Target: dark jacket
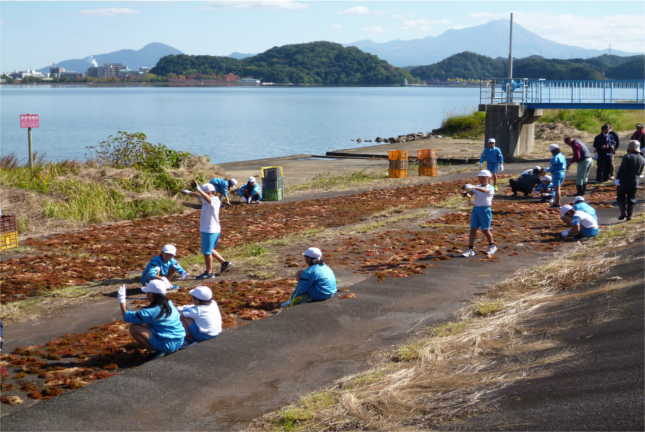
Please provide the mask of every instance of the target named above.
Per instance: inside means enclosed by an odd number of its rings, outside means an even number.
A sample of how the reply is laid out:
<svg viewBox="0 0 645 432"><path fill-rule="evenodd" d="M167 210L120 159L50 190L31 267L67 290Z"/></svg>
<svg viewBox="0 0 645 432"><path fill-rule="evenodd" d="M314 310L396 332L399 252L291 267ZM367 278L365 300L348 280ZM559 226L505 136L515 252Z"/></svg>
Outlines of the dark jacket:
<svg viewBox="0 0 645 432"><path fill-rule="evenodd" d="M606 137L601 133L595 137L593 145L597 152L599 156L604 156L614 154L619 147L619 139L618 135L614 131L610 131Z"/></svg>
<svg viewBox="0 0 645 432"><path fill-rule="evenodd" d="M579 162L587 158L592 157L587 147L583 142L578 139L574 139L571 145L572 150L573 154L572 162Z"/></svg>
<svg viewBox="0 0 645 432"><path fill-rule="evenodd" d="M640 130L636 130L632 135L630 138L631 140L635 140L640 142L641 152L645 147L645 132L641 132Z"/></svg>
<svg viewBox="0 0 645 432"><path fill-rule="evenodd" d="M645 159L638 153L628 153L623 158L617 173L616 178L620 180L620 185L624 187L635 187L637 184L638 178L642 173L645 166Z"/></svg>

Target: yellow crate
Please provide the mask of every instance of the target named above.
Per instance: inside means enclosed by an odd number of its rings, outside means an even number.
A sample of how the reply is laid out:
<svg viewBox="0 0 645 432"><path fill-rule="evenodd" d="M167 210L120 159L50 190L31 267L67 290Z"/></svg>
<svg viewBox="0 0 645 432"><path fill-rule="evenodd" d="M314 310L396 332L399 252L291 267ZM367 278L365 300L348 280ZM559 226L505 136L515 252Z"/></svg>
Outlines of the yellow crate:
<svg viewBox="0 0 645 432"><path fill-rule="evenodd" d="M408 176L408 169L389 169L388 174L389 172L389 178L404 178Z"/></svg>
<svg viewBox="0 0 645 432"><path fill-rule="evenodd" d="M6 232L0 233L0 251L3 250L14 248L18 247L18 234L17 230L12 232Z"/></svg>

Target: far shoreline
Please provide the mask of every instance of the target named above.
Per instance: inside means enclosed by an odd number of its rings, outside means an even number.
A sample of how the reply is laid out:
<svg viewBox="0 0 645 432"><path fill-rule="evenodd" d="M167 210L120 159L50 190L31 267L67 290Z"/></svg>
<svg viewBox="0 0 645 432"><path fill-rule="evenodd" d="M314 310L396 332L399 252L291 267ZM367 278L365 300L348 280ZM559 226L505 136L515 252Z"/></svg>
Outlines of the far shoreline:
<svg viewBox="0 0 645 432"><path fill-rule="evenodd" d="M392 85L371 85L367 84L353 85L348 84L338 85L314 84L282 84L260 85L239 85L195 84L197 83L183 84L162 82L160 83L144 83L142 82L132 83L62 83L41 82L24 84L20 83L0 83L0 88L5 87L27 88L32 87L45 87L56 88L60 87L81 88L127 88L148 87L167 88L165 87L180 88L286 88L391 88L408 87L415 88L419 87L440 88L478 88L479 84L432 83L424 84Z"/></svg>

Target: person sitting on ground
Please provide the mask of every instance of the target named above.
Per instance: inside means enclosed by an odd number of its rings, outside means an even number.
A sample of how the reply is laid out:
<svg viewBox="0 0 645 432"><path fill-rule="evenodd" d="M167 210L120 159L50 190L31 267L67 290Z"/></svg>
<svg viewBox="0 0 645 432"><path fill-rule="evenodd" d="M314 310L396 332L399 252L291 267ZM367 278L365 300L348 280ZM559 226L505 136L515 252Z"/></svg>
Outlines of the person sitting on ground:
<svg viewBox="0 0 645 432"><path fill-rule="evenodd" d="M150 304L144 308L134 311L128 310L126 304L126 288L124 284L119 288L117 296L124 321L131 324L129 328L130 333L137 343L150 350L155 352L160 356L177 351L183 346L186 333L180 319L179 312L172 302L166 296L170 283L166 280L154 279L142 288Z"/></svg>
<svg viewBox="0 0 645 432"><path fill-rule="evenodd" d="M176 273L179 274L182 280L187 278L188 274L182 267L174 257L176 256L176 247L171 244L167 244L162 249L161 254L152 258L145 268L141 276L140 281L142 285L146 285L151 279L160 279L164 277L171 281Z"/></svg>
<svg viewBox="0 0 645 432"><path fill-rule="evenodd" d="M585 212L589 214L597 221L598 219L596 211L592 206L585 202L585 198L581 196L575 196L572 206L576 211L581 211Z"/></svg>
<svg viewBox="0 0 645 432"><path fill-rule="evenodd" d="M600 233L598 221L589 214L582 211L577 211L570 205L565 205L560 208L560 213L561 219L570 225L571 228L561 232L560 234L563 239L574 239L594 237Z"/></svg>
<svg viewBox="0 0 645 432"><path fill-rule="evenodd" d="M181 315L181 321L185 329L187 342L200 342L214 338L220 334L222 330L222 321L219 308L213 297L211 289L205 286L199 286L189 291L189 293L193 298L196 304L181 306L178 308Z"/></svg>
<svg viewBox="0 0 645 432"><path fill-rule="evenodd" d="M238 191L238 195L242 197L247 204L256 203L254 204L259 204L262 199L262 195L260 187L257 183L255 177L249 177L247 183L241 187Z"/></svg>
<svg viewBox="0 0 645 432"><path fill-rule="evenodd" d="M552 156L550 161L550 165L547 171L551 173L553 189L555 193L553 198L552 207L560 207L561 201L561 192L560 188L564 181L566 175L567 163L566 159L561 152L558 144L552 144L548 146Z"/></svg>
<svg viewBox="0 0 645 432"><path fill-rule="evenodd" d="M215 187L215 191L221 195L222 199L222 203L226 205L230 205L229 190L233 189L238 184L237 180L233 178L229 179L221 178L214 178L209 181L210 185L211 184Z"/></svg>
<svg viewBox="0 0 645 432"><path fill-rule="evenodd" d="M642 176L645 164L645 161L640 153L640 142L633 140L628 143L627 153L623 158L620 166L617 172L615 183L617 187L617 200L620 210L619 220L626 219L630 221L633 213L633 208L636 202L636 192L638 184L638 177Z"/></svg>
<svg viewBox="0 0 645 432"><path fill-rule="evenodd" d="M534 187L540 183L540 176L544 174L544 170L541 166L537 166L534 168L528 169L522 172L518 178L508 180L513 193L513 196L517 196L517 192L522 192L526 196L530 195L533 191Z"/></svg>
<svg viewBox="0 0 645 432"><path fill-rule="evenodd" d="M486 143L486 147L480 157L480 169L483 168L483 162L486 161L487 170L492 173L493 187L497 190L497 173L504 171L504 159L501 150L497 147L495 138L489 138Z"/></svg>
<svg viewBox="0 0 645 432"><path fill-rule="evenodd" d="M487 170L481 170L478 174L479 185L466 184L463 188L463 195L470 198L472 193L474 196L473 207L471 215L470 229L468 249L461 255L464 257L471 257L476 255L474 245L478 229L483 232L489 243L487 253L490 258L497 250L497 246L495 245L491 229L493 216L492 211L492 201L495 194L495 190L493 186L489 184L489 180L493 175Z"/></svg>
<svg viewBox="0 0 645 432"><path fill-rule="evenodd" d="M302 303L327 300L335 295L337 291L336 280L334 272L322 259L323 255L319 248L309 247L303 254L307 268L298 272L296 276L298 282L296 288L288 301L285 302L280 306L285 307Z"/></svg>

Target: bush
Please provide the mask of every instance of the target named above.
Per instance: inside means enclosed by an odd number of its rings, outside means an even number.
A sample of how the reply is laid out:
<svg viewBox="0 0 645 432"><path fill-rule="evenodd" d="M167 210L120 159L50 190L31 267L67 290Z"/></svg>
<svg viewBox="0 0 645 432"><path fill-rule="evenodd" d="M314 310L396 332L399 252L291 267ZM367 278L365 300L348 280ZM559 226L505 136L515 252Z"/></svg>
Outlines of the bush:
<svg viewBox="0 0 645 432"><path fill-rule="evenodd" d="M485 112L474 112L473 114L450 117L444 120L440 128L432 131L435 133L460 138L478 138L484 135L485 131Z"/></svg>
<svg viewBox="0 0 645 432"><path fill-rule="evenodd" d="M642 122L644 118L642 112L636 111L606 110L587 110L579 109L577 110L547 110L539 121L543 123L552 123L557 122L566 124L579 130L594 133L599 133L602 124L607 123L611 124L614 130L618 131L623 130L631 130L636 122Z"/></svg>

